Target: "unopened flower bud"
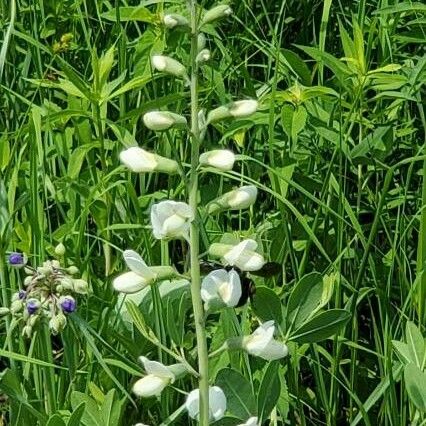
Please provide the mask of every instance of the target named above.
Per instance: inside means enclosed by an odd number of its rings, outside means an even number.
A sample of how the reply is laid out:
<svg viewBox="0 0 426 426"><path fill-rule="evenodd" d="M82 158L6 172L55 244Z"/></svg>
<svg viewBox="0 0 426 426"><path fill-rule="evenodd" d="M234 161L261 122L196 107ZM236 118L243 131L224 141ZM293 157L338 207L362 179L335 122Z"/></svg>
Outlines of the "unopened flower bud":
<svg viewBox="0 0 426 426"><path fill-rule="evenodd" d="M235 156L233 152L229 150L213 150L201 154L199 161L201 165L213 167L223 171L228 171L232 169L235 161Z"/></svg>
<svg viewBox="0 0 426 426"><path fill-rule="evenodd" d="M12 302L10 307L10 311L12 314L16 314L22 311L23 307L23 302L19 299Z"/></svg>
<svg viewBox="0 0 426 426"><path fill-rule="evenodd" d="M209 204L208 211L210 214L215 213L222 210L240 210L245 209L249 207L255 203L257 196L257 188L252 185L246 185L226 193L217 199L213 201Z"/></svg>
<svg viewBox="0 0 426 426"><path fill-rule="evenodd" d="M190 25L188 19L181 15L177 14L165 14L163 18L163 22L165 26L166 27L170 29L174 28L178 26L186 26Z"/></svg>
<svg viewBox="0 0 426 426"><path fill-rule="evenodd" d="M39 300L34 298L31 298L27 300L26 304L26 308L29 315L31 315L35 314L38 310L40 308L41 304Z"/></svg>
<svg viewBox="0 0 426 426"><path fill-rule="evenodd" d="M31 276L26 276L24 280L24 285L26 286L30 285L33 279L33 277Z"/></svg>
<svg viewBox="0 0 426 426"><path fill-rule="evenodd" d="M222 18L230 16L232 13L232 9L227 5L218 5L206 12L201 22L201 26L203 25Z"/></svg>
<svg viewBox="0 0 426 426"><path fill-rule="evenodd" d="M122 163L132 171L137 173L148 172L152 172L157 171L172 174L178 172L178 165L176 161L151 153L139 147L130 147L120 153L120 159Z"/></svg>
<svg viewBox="0 0 426 426"><path fill-rule="evenodd" d="M9 256L8 258L8 262L10 266L17 268L21 268L25 266L27 262L27 256L23 253L16 252L12 252Z"/></svg>
<svg viewBox="0 0 426 426"><path fill-rule="evenodd" d="M59 282L63 289L72 290L74 289L74 279L73 279L69 277L65 276L66 277L62 277ZM59 291L58 288L57 286L57 291Z"/></svg>
<svg viewBox="0 0 426 426"><path fill-rule="evenodd" d="M170 57L162 55L154 55L151 60L153 68L161 72L163 72L179 77L187 79L187 74L185 66L178 61Z"/></svg>
<svg viewBox="0 0 426 426"><path fill-rule="evenodd" d="M37 267L37 272L42 275L45 276L51 275L52 271L52 267L42 266L41 267Z"/></svg>
<svg viewBox="0 0 426 426"><path fill-rule="evenodd" d="M206 38L204 34L205 33L199 33L197 42L198 52L202 51L205 48L206 44Z"/></svg>
<svg viewBox="0 0 426 426"><path fill-rule="evenodd" d="M32 334L32 327L29 325L27 325L23 327L22 334L24 337L31 338Z"/></svg>
<svg viewBox="0 0 426 426"><path fill-rule="evenodd" d="M28 325L31 325L29 326L34 327L39 319L40 317L40 315L33 315L29 317L28 321Z"/></svg>
<svg viewBox="0 0 426 426"><path fill-rule="evenodd" d="M196 58L197 63L201 63L206 62L211 59L211 54L209 50L207 49L202 49L198 54Z"/></svg>
<svg viewBox="0 0 426 426"><path fill-rule="evenodd" d="M61 308L63 312L68 314L73 312L75 311L77 306L74 298L70 296L64 296L59 299L59 303Z"/></svg>
<svg viewBox="0 0 426 426"><path fill-rule="evenodd" d="M75 275L79 273L79 269L75 266L73 265L69 267L65 270L71 275Z"/></svg>
<svg viewBox="0 0 426 426"><path fill-rule="evenodd" d="M236 101L224 106L219 107L209 112L207 119L208 123L212 123L220 121L227 118L244 118L249 116L253 114L257 110L258 106L258 102L255 100L242 100L240 101Z"/></svg>
<svg viewBox="0 0 426 426"><path fill-rule="evenodd" d="M64 290L64 288L62 284L60 284L56 286L56 293L61 294Z"/></svg>
<svg viewBox="0 0 426 426"><path fill-rule="evenodd" d="M166 130L172 127L186 127L187 123L186 118L180 115L167 111L152 111L144 114L143 119L145 126L152 130L157 131L161 131Z"/></svg>
<svg viewBox="0 0 426 426"><path fill-rule="evenodd" d="M88 292L88 284L86 280L82 279L77 279L73 280L73 288L76 293L81 294L87 294Z"/></svg>
<svg viewBox="0 0 426 426"><path fill-rule="evenodd" d="M63 243L59 243L55 248L55 254L58 256L64 256L66 249Z"/></svg>

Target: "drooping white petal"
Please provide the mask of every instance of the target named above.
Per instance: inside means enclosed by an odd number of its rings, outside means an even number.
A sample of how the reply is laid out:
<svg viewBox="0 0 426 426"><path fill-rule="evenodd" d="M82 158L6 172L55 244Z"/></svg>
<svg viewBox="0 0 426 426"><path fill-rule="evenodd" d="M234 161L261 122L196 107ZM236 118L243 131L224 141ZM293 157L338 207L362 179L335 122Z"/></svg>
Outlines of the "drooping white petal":
<svg viewBox="0 0 426 426"><path fill-rule="evenodd" d="M174 375L166 366L159 362L150 360L147 358L142 356L138 359L143 363L145 371L149 374L147 375L153 375L173 381L174 381L175 377Z"/></svg>
<svg viewBox="0 0 426 426"><path fill-rule="evenodd" d="M135 293L141 290L148 285L148 283L145 278L138 274L132 271L121 274L113 280L113 286L115 290L124 293Z"/></svg>
<svg viewBox="0 0 426 426"><path fill-rule="evenodd" d="M200 159L199 160L201 165L208 165L224 171L232 170L235 160L235 155L232 151L228 150L213 150L204 153L200 155Z"/></svg>
<svg viewBox="0 0 426 426"><path fill-rule="evenodd" d="M258 106L258 102L255 100L239 100L241 101L237 101L233 102L229 109L231 115L236 118L241 118L249 116L256 112Z"/></svg>
<svg viewBox="0 0 426 426"><path fill-rule="evenodd" d="M143 277L148 281L155 279L155 275L147 265L139 254L132 250L126 250L123 252L123 256L126 263L130 270Z"/></svg>
<svg viewBox="0 0 426 426"><path fill-rule="evenodd" d="M242 293L242 289L240 277L238 273L234 270L230 270L228 274L228 281L226 285L222 284L219 289L219 293L220 293L225 304L229 307L233 307L237 305L241 297Z"/></svg>
<svg viewBox="0 0 426 426"><path fill-rule="evenodd" d="M270 361L277 360L286 357L288 354L288 346L283 343L277 341L273 339L269 343L261 354L260 356L264 359Z"/></svg>
<svg viewBox="0 0 426 426"><path fill-rule="evenodd" d="M138 380L134 385L132 389L133 393L142 398L146 398L154 396L158 396L166 386L170 383L170 379L164 378L150 374Z"/></svg>
<svg viewBox="0 0 426 426"><path fill-rule="evenodd" d="M210 420L216 421L222 418L226 410L227 403L225 395L219 386L214 386L209 388L209 404ZM189 393L187 398L185 404L189 416L194 419L198 419L199 415L199 389L195 389Z"/></svg>
<svg viewBox="0 0 426 426"><path fill-rule="evenodd" d="M257 247L256 241L249 239L243 241L230 249L227 253L224 254L223 258L226 263L232 266L235 266L244 271L255 271L261 269L265 263L264 257L254 251Z"/></svg>
<svg viewBox="0 0 426 426"><path fill-rule="evenodd" d="M189 416L194 419L198 419L199 413L199 389L195 389L188 394L185 404L185 407L187 411Z"/></svg>
<svg viewBox="0 0 426 426"><path fill-rule="evenodd" d="M258 419L258 417L250 417L246 422L239 425L237 426L259 426Z"/></svg>
<svg viewBox="0 0 426 426"><path fill-rule="evenodd" d="M152 111L144 114L143 119L145 125L150 129L156 131L166 130L170 128L175 122L172 116L166 112L156 111Z"/></svg>
<svg viewBox="0 0 426 426"><path fill-rule="evenodd" d="M230 192L227 198L227 201L230 209L245 209L253 205L256 200L258 192L257 188L253 185L246 185L234 190Z"/></svg>
<svg viewBox="0 0 426 426"><path fill-rule="evenodd" d="M120 153L120 159L122 163L132 171L137 173L146 172L153 172L157 166L157 162L154 154L148 152L139 147L130 147Z"/></svg>

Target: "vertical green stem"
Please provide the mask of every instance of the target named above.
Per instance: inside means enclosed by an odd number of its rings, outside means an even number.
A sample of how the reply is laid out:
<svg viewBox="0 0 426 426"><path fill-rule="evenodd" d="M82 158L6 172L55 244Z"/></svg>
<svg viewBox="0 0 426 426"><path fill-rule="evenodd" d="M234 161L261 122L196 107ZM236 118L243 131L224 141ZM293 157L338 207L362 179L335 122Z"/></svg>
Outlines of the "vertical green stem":
<svg viewBox="0 0 426 426"><path fill-rule="evenodd" d="M55 380L55 370L51 367L45 367L43 372L44 374L44 382L46 387L47 407L46 413L49 415L53 414L56 410L56 396L57 396ZM40 323L39 345L39 349L42 356L41 359L53 365L52 347L51 342L50 331L47 323Z"/></svg>
<svg viewBox="0 0 426 426"><path fill-rule="evenodd" d="M197 341L199 381L200 403L200 407L199 422L200 426L207 426L209 423L209 399L208 362L208 355L203 306L201 296L201 286L199 256L199 223L197 218L191 223L190 232L190 262L191 284L191 293ZM189 191L189 204L195 214L197 212L198 176L197 170L199 161L200 132L198 118L198 67L196 62L196 58L198 50L198 29L196 0L189 0L189 4L191 19L191 69L190 82L191 104L191 167L188 193Z"/></svg>

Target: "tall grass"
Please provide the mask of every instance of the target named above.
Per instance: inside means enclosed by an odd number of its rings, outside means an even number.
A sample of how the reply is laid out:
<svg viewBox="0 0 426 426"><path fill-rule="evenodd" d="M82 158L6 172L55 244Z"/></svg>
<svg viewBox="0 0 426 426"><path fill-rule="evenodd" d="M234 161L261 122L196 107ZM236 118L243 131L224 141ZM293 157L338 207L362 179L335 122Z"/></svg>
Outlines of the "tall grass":
<svg viewBox="0 0 426 426"><path fill-rule="evenodd" d="M411 320L426 335L426 235L426 171L424 89L426 61L424 55L424 4L408 1L245 1L233 2L234 16L210 35L211 63L206 68L199 89L200 101L208 110L237 98L259 98L262 106L253 120L213 129L204 142L206 150L218 146L229 147L240 155L239 167L225 176L201 174L199 186L202 205L241 182L257 184L260 192L257 206L246 213L207 217L201 230L200 253L205 254L210 243L236 227L261 238L265 255L283 266L278 278L254 278L258 288L270 288L285 310L291 290L300 278L313 271L336 276L330 307L349 309L352 318L339 333L323 342L290 346L291 356L279 368L281 391L275 408L264 424L319 425L390 425L425 424L426 418L409 397L403 375L404 364L392 341L407 341L406 322ZM184 33L167 34L156 18L164 11L185 2L146 1L142 2L16 0L1 1L2 29L0 59L0 273L2 306L9 306L11 296L20 286L21 274L5 265L6 253L22 250L35 265L54 255L54 246L63 241L67 260L80 268L93 290L64 333L51 339L44 329L33 341L22 337L8 318L1 327L3 421L10 425L63 424L51 420L56 412L64 418L83 412L83 424L190 424L180 407L185 396L172 390L142 405L129 391L133 378L141 370L135 361L141 353L171 363L169 354L145 338L145 326L156 330L165 348L183 347L190 362L195 363L194 332L184 326L191 318L188 294L176 291L166 298L154 293L152 311L150 294L140 303L141 319L111 289L111 280L122 268L121 251L129 247L141 253L148 264L178 263L186 249L179 241L169 245L154 241L149 230L149 206L156 200L184 196L184 185L178 176L128 174L119 164L118 152L136 142L163 156L178 158L184 168L191 162L191 145L180 131L167 132L157 138L141 124L142 113L163 106L182 114L190 101L189 90L173 80L156 78L149 66L151 53L166 50L188 59L190 46ZM274 313L273 301L263 313L260 290L250 305L237 314L225 311L206 328L210 346L217 349L225 338L249 332L255 315L265 320ZM210 362L211 377L228 364L259 384L258 366L245 355L225 354ZM125 7L141 5L150 12L129 20ZM60 45L63 34L73 35L70 45ZM186 380L182 390L189 391L196 384ZM214 4L205 0L202 5L206 10ZM111 71L99 68L110 61Z"/></svg>

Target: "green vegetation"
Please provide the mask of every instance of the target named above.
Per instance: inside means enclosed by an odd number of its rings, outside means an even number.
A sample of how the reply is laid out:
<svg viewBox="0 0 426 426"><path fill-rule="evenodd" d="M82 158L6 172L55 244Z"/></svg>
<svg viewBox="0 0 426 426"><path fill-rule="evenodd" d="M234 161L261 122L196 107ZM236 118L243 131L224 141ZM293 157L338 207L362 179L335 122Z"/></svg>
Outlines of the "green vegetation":
<svg viewBox="0 0 426 426"><path fill-rule="evenodd" d="M233 12L209 0L0 0L0 426L206 425L208 385L220 388L226 396L225 413L211 415L216 425L426 425L426 121L424 109L426 5L404 0L242 0L228 3ZM248 298L237 305L223 296L223 288L207 303L200 288L206 260L237 265ZM151 207L167 200L189 203L190 212L176 206L174 235L164 224L152 226ZM161 362L161 389L157 396L141 399L135 383ZM157 156L144 158L151 169L132 174L133 152L125 160L121 153L132 146L142 147ZM249 337L263 323L274 320L275 336L263 353ZM191 419L190 392L200 387L201 422ZM234 164L229 152L217 162L198 154L225 148L236 155ZM131 283L143 290L129 294L125 260L140 279ZM169 63L161 73L152 55L166 55L181 63ZM254 240L244 250L244 262L230 250L243 240ZM244 185L248 202L229 192ZM165 123L148 112L171 111ZM29 308L27 295L16 294L23 288L37 299ZM17 268L25 260L10 253L26 253L27 267Z"/></svg>

